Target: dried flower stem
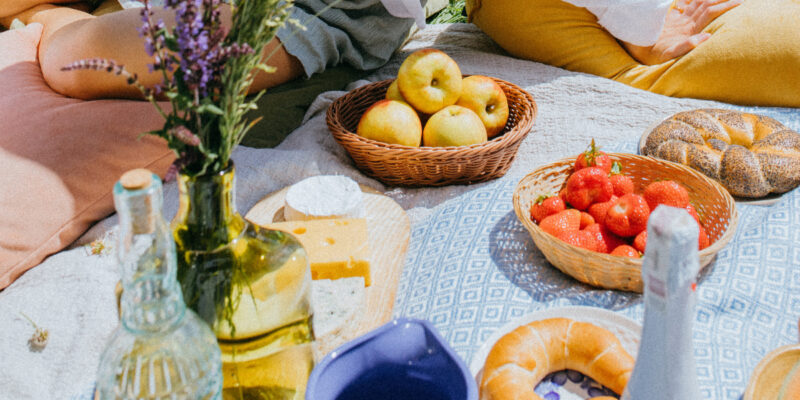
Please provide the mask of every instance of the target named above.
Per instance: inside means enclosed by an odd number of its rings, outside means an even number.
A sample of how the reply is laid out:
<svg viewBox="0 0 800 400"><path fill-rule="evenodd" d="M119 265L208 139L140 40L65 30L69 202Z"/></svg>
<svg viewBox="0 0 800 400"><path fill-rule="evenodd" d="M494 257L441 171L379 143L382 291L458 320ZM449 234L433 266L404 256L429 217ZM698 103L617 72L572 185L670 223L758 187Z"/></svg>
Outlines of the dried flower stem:
<svg viewBox="0 0 800 400"><path fill-rule="evenodd" d="M34 333L29 339L29 345L40 350L46 346L49 336L48 330L42 328L37 325L32 319L22 312L20 310L19 314L23 316L34 328Z"/></svg>

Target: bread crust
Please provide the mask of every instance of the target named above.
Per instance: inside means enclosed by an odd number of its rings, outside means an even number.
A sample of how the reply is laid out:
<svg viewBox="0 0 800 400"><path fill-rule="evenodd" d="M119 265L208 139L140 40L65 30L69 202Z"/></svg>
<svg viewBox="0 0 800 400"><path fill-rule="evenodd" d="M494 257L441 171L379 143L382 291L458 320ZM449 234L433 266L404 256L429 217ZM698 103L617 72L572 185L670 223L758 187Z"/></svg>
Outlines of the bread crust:
<svg viewBox="0 0 800 400"><path fill-rule="evenodd" d="M532 391L542 378L550 373L566 369L576 370L592 378L619 394L625 389L634 365L634 359L626 352L618 338L610 331L590 323L577 321L565 318L552 318L533 322L519 327L500 338L492 348L484 365L480 388L481 400L542 399Z"/></svg>
<svg viewBox="0 0 800 400"><path fill-rule="evenodd" d="M767 116L722 109L698 109L678 113L666 119L649 132L642 150L643 154L687 165L718 181L734 196L753 198L763 197L771 193L784 193L800 185L800 134L791 130L776 120Z"/></svg>

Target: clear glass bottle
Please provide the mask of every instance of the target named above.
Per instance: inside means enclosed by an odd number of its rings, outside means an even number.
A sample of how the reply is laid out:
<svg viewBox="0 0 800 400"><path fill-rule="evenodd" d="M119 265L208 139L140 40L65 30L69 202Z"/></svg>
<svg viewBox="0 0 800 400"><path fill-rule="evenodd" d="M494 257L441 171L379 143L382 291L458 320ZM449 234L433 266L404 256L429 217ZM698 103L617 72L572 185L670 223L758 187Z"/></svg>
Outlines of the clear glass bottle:
<svg viewBox="0 0 800 400"><path fill-rule="evenodd" d="M120 324L111 337L101 357L98 373L97 388L99 399L220 399L222 386L221 352L210 328L193 312L185 306L181 290L176 278L177 271L175 245L169 228L161 214L162 194L160 179L148 171L139 169L127 172L114 187L114 199L119 218L116 252L120 268L123 291L120 304Z"/></svg>

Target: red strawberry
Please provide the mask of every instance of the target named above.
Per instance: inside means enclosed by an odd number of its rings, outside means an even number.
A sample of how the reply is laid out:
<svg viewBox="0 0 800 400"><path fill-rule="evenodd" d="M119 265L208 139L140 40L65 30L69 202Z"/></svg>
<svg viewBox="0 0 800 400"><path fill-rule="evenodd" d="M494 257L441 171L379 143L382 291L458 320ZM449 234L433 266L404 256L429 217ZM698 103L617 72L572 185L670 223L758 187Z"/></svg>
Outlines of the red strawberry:
<svg viewBox="0 0 800 400"><path fill-rule="evenodd" d="M636 235L646 228L650 212L648 205L644 198L636 194L629 194L619 198L608 210L604 221L606 226L614 233L623 237L631 237Z"/></svg>
<svg viewBox="0 0 800 400"><path fill-rule="evenodd" d="M568 209L546 217L539 223L540 228L546 232L556 237L565 232L578 231L580 227L580 211L573 209Z"/></svg>
<svg viewBox="0 0 800 400"><path fill-rule="evenodd" d="M614 161L611 171L610 180L613 187L614 195L620 197L634 192L634 185L633 180L629 177L621 174L622 168L621 163Z"/></svg>
<svg viewBox="0 0 800 400"><path fill-rule="evenodd" d="M565 204L567 204L567 200L566 195L567 191L566 186L560 190L558 195L562 200Z"/></svg>
<svg viewBox="0 0 800 400"><path fill-rule="evenodd" d="M608 208L610 208L619 197L612 195L611 199L605 202L597 203L592 204L588 209L588 213L593 217L596 223L603 224Z"/></svg>
<svg viewBox="0 0 800 400"><path fill-rule="evenodd" d="M698 246L699 244L699 250L702 250L706 248L710 245L710 241L705 230L702 225L699 225L699 241Z"/></svg>
<svg viewBox="0 0 800 400"><path fill-rule="evenodd" d="M644 190L643 195L647 203L651 210L655 210L658 204L662 204L679 208L686 208L689 203L689 195L686 189L674 181L659 181L649 184Z"/></svg>
<svg viewBox="0 0 800 400"><path fill-rule="evenodd" d="M580 229L583 229L595 223L594 218L589 214L585 212L581 212Z"/></svg>
<svg viewBox="0 0 800 400"><path fill-rule="evenodd" d="M569 244L583 248L595 252L599 251L600 243L594 234L584 230L580 231L564 232L558 236L559 239Z"/></svg>
<svg viewBox="0 0 800 400"><path fill-rule="evenodd" d="M633 243L633 247L640 252L644 253L646 248L647 236L647 230L645 229L637 235L634 239Z"/></svg>
<svg viewBox="0 0 800 400"><path fill-rule="evenodd" d="M566 209L565 204L561 198L557 196L550 196L542 195L544 196L539 196L531 207L530 212L530 216L532 220L538 223L546 217L557 213Z"/></svg>
<svg viewBox="0 0 800 400"><path fill-rule="evenodd" d="M640 256L639 252L634 248L628 245L624 244L615 248L610 254L616 256L635 258L639 258Z"/></svg>
<svg viewBox="0 0 800 400"><path fill-rule="evenodd" d="M648 231L644 230L636 236L633 242L633 246L639 251L643 253L645 252L647 239L647 232ZM702 250L710 245L709 239L705 230L702 226L699 226L698 245L699 250Z"/></svg>
<svg viewBox="0 0 800 400"><path fill-rule="evenodd" d="M589 226L584 230L592 233L596 236L600 243L600 247L598 251L604 253L608 253L615 248L626 243L623 239L613 233L605 226L601 224L596 223Z"/></svg>
<svg viewBox="0 0 800 400"><path fill-rule="evenodd" d="M689 213L695 220L698 224L702 224L700 222L699 215L698 215L696 210L692 204L690 203L685 208Z"/></svg>
<svg viewBox="0 0 800 400"><path fill-rule="evenodd" d="M574 170L577 171L589 167L598 167L605 171L606 175L612 170L612 161L606 153L599 151L595 144L594 138L586 151L578 155L575 163Z"/></svg>
<svg viewBox="0 0 800 400"><path fill-rule="evenodd" d="M567 181L567 192L566 196L569 204L580 210L585 210L592 204L596 202L604 202L609 200L613 194L613 188L606 172L599 168L595 167L590 167L579 170L571 175Z"/></svg>

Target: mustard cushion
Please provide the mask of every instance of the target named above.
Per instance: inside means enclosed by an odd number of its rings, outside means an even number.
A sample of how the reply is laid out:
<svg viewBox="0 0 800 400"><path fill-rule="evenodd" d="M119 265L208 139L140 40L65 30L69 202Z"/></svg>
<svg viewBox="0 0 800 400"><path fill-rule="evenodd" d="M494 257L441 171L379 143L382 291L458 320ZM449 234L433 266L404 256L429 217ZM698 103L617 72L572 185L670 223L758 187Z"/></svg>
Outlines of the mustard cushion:
<svg viewBox="0 0 800 400"><path fill-rule="evenodd" d="M467 0L467 10L471 20L508 52L515 56L567 69L605 77L642 89L670 96L699 98L749 105L800 107L800 32L796 25L800 18L800 0L748 0L713 21L704 31L712 33L711 38L684 56L658 65L648 66L637 63L613 37L598 24L596 18L587 10L559 0Z"/></svg>

